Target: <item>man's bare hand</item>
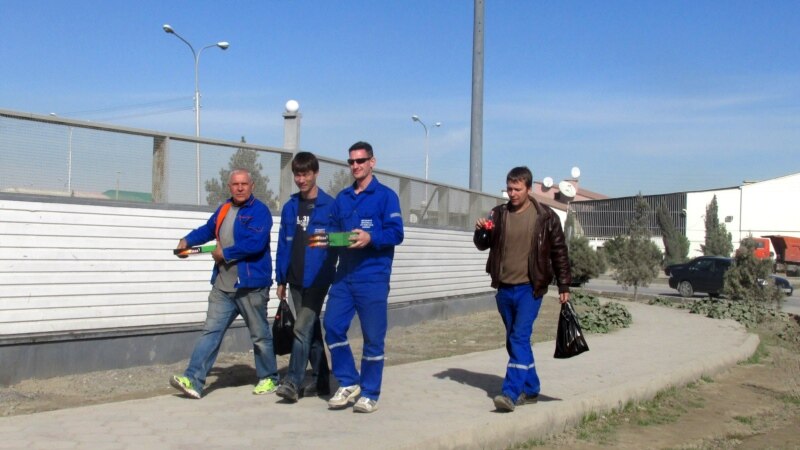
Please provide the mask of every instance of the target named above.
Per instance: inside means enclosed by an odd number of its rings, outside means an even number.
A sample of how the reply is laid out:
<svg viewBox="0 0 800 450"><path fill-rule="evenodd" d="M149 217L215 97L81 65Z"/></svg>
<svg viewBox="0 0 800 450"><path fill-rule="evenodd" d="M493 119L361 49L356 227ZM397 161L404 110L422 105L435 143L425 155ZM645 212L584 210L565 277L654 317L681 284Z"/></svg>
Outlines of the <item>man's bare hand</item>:
<svg viewBox="0 0 800 450"><path fill-rule="evenodd" d="M224 258L222 249L218 243L217 247L213 250L211 254L216 263L220 265L225 263L225 259Z"/></svg>
<svg viewBox="0 0 800 450"><path fill-rule="evenodd" d="M371 235L367 232L360 229L356 229L351 232L356 235L349 238L352 243L348 248L353 249L358 249L366 247L371 241Z"/></svg>
<svg viewBox="0 0 800 450"><path fill-rule="evenodd" d="M278 284L276 290L276 294L279 300L286 300L286 285L282 285Z"/></svg>
<svg viewBox="0 0 800 450"><path fill-rule="evenodd" d="M176 248L176 250L182 250L188 248L188 245L185 239L180 239L180 240ZM180 254L176 257L183 259L188 257L188 255L180 255Z"/></svg>
<svg viewBox="0 0 800 450"><path fill-rule="evenodd" d="M560 304L564 304L568 302L570 298L570 294L569 292L559 293L559 300Z"/></svg>

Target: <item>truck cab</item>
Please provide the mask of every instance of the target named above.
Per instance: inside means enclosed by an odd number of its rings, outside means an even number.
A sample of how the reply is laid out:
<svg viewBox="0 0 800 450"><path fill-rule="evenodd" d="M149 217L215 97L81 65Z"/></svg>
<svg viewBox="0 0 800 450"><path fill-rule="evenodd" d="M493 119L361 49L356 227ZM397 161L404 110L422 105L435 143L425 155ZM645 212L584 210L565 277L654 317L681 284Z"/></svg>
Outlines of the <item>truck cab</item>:
<svg viewBox="0 0 800 450"><path fill-rule="evenodd" d="M754 256L758 259L768 259L774 257L774 253L771 249L771 242L769 238L761 237L754 237L753 240L756 244L756 247L754 251Z"/></svg>

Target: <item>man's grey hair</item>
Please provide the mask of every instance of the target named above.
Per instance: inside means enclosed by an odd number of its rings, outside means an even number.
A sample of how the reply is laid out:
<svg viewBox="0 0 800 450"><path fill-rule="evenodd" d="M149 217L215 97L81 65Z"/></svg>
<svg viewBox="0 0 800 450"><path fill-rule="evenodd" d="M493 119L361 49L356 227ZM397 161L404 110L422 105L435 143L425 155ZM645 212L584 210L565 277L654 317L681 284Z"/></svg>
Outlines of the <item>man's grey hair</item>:
<svg viewBox="0 0 800 450"><path fill-rule="evenodd" d="M234 174L238 173L242 173L246 174L251 184L252 182L253 184L252 176L249 170L241 168L236 168L231 171L228 178L228 183L230 183Z"/></svg>

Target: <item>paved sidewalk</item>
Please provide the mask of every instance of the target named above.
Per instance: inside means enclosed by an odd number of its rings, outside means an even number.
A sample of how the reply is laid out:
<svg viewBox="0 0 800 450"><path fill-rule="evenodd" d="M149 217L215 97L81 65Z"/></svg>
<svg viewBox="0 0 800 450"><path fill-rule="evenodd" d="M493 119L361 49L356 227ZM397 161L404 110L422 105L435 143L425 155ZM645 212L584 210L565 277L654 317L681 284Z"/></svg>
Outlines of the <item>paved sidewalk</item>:
<svg viewBox="0 0 800 450"><path fill-rule="evenodd" d="M514 413L495 413L491 398L499 392L508 357L503 349L387 367L378 412L358 415L351 410L327 411L325 399L309 398L292 405L282 404L275 395L253 397L250 385L216 390L198 402L173 395L0 419L0 448L29 449L89 448L93 449L304 448L354 448L358 449L421 448L504 448L513 443L561 431L591 411L615 408L633 400L649 399L665 387L684 384L705 375L712 375L752 355L759 340L735 322L709 319L674 309L625 302L634 319L632 327L607 335L589 335L590 352L563 361L552 358L554 342L535 344L534 349L543 389L539 404L518 407Z"/></svg>

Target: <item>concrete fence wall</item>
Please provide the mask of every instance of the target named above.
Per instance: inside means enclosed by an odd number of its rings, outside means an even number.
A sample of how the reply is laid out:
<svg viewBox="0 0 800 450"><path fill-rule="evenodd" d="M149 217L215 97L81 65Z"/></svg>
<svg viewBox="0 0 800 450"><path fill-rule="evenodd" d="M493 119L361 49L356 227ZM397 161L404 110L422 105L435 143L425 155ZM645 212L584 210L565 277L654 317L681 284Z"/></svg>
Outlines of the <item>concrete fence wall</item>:
<svg viewBox="0 0 800 450"><path fill-rule="evenodd" d="M35 198L23 199L0 197L0 361L0 382L21 378L22 373L34 376L43 371L49 374L73 371L63 368L74 364L65 357L72 353L90 352L79 359L100 360L83 366L101 368L123 364L143 364L185 357L197 330L205 317L212 260L208 254L179 259L171 253L178 240L209 217L209 211L146 207L113 206ZM475 250L469 232L407 226L405 242L396 249L391 285L390 308L397 309L411 303L431 303L490 293L489 277L484 270L487 253ZM274 255L280 217L274 217L271 251ZM233 346L246 349L249 344L246 336L233 337ZM182 341L167 345L168 336L183 335ZM278 303L270 301L270 316ZM152 355L156 345L162 355ZM60 363L61 368L42 368ZM132 341L135 336L147 338Z"/></svg>

